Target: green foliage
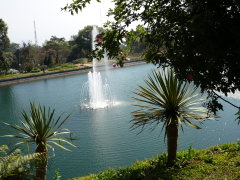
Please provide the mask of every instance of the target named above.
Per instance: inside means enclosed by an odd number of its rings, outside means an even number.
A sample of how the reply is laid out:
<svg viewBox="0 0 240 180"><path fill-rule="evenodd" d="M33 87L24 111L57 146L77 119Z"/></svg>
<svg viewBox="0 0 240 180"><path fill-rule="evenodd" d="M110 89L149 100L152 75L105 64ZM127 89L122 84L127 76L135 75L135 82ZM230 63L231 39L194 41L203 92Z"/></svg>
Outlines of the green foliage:
<svg viewBox="0 0 240 180"><path fill-rule="evenodd" d="M71 136L71 132L67 129L61 130L62 125L67 121L70 115L69 115L62 119L62 114L56 118L54 117L55 113L55 110L52 110L49 106L48 110L45 106L37 106L33 103L30 103L30 115L24 109L21 114L22 115L19 119L21 125L14 125L4 122L3 123L11 129L6 131L16 132L13 134L5 135L2 137L7 137L20 139L24 140L19 142L15 145L24 144L28 147L29 143L35 143L37 147L36 148L36 152L41 152L37 149L42 146L46 148L53 148L52 144L57 146L68 151L72 151L60 144L65 143L71 146L77 147L69 141L74 140ZM71 137L57 137L68 133Z"/></svg>
<svg viewBox="0 0 240 180"><path fill-rule="evenodd" d="M4 52L0 50L0 71L4 71L4 75L5 73L6 75L11 66L13 61L13 54L10 52Z"/></svg>
<svg viewBox="0 0 240 180"><path fill-rule="evenodd" d="M51 68L48 69L48 71L55 71L60 70L69 69L77 67L75 64L71 63L64 63L66 64L62 64L58 66Z"/></svg>
<svg viewBox="0 0 240 180"><path fill-rule="evenodd" d="M6 130L6 131L15 133L13 134L5 135L1 137L15 138L21 141L15 145L24 144L29 148L29 143L34 143L36 146L35 153L41 153L40 158L36 162L36 176L38 179L45 180L46 178L48 158L48 148L53 149L53 145L57 146L65 150L72 151L61 144L64 143L71 146L76 147L71 141L75 139L71 137L71 132L67 129L60 129L65 122L66 122L70 115L69 115L62 119L62 114L55 119L55 110L52 110L49 106L48 110L45 106L42 107L41 105L37 106L33 103L30 103L30 113L27 113L24 109L22 112L20 118L19 116L20 125L15 125L4 122L3 123L11 129ZM67 133L70 137L62 137L62 135L66 135Z"/></svg>
<svg viewBox="0 0 240 180"><path fill-rule="evenodd" d="M8 36L7 37L8 29L7 24L3 21L4 20L0 18L0 51L6 51L9 46L10 42Z"/></svg>
<svg viewBox="0 0 240 180"><path fill-rule="evenodd" d="M12 53L8 52L6 52L9 47L10 43L9 39L7 35L8 28L6 23L1 19L0 20L0 72L3 71L5 71L5 75L11 66L13 58Z"/></svg>
<svg viewBox="0 0 240 180"><path fill-rule="evenodd" d="M146 50L146 45L143 39L140 38L142 34L146 34L147 33L143 26L139 25L137 25L135 30L133 30L129 31L129 33L124 44L126 44L125 49L125 51L131 55L143 55Z"/></svg>
<svg viewBox="0 0 240 180"><path fill-rule="evenodd" d="M40 68L36 67L35 67L30 71L33 73L40 72L41 71Z"/></svg>
<svg viewBox="0 0 240 180"><path fill-rule="evenodd" d="M203 156L202 157L201 159L206 163L213 163L213 154L207 154Z"/></svg>
<svg viewBox="0 0 240 180"><path fill-rule="evenodd" d="M227 151L228 152L240 151L240 142L239 142L235 144L226 144L220 145L218 146L219 150L221 150L223 152Z"/></svg>
<svg viewBox="0 0 240 180"><path fill-rule="evenodd" d="M68 58L70 62L71 61L81 58L89 58L92 52L92 45L93 39L91 38L95 38L97 37L92 37L92 32L93 26L87 26L85 27L79 31L77 35L72 36L70 41L69 42L72 48L71 52ZM97 26L98 30L102 31L102 28L98 27Z"/></svg>
<svg viewBox="0 0 240 180"><path fill-rule="evenodd" d="M64 38L59 38L55 36L53 36L49 39L51 40L46 41L44 45L43 44L43 48L45 51L45 60L44 64L47 65L61 64L66 62L71 50L71 47L70 47L68 42L64 40L66 39Z"/></svg>
<svg viewBox="0 0 240 180"><path fill-rule="evenodd" d="M190 162L188 161L192 161L194 158L195 157L199 155L199 152L197 150L193 149L192 149L191 145L188 150L189 151L186 151L184 150L177 153L176 163L176 167L177 166L181 168L183 166L184 166Z"/></svg>
<svg viewBox="0 0 240 180"><path fill-rule="evenodd" d="M16 149L12 151L10 151L6 145L1 145L0 148L0 179L21 179L25 178L26 179L30 179L31 175L31 170L32 162L37 159L41 156L39 153L36 153L24 155L23 156L20 149Z"/></svg>
<svg viewBox="0 0 240 180"><path fill-rule="evenodd" d="M18 48L14 54L15 55L14 59L15 61L14 63L16 67L17 68L21 71L19 72L30 72L34 69L33 68L38 66L38 64L40 64L39 56L41 49L41 48L35 45L33 45L30 43L23 43L21 47L19 49Z"/></svg>
<svg viewBox="0 0 240 180"><path fill-rule="evenodd" d="M240 122L240 108L239 108L237 113L234 115L236 115L236 119L234 120L236 120L239 126Z"/></svg>
<svg viewBox="0 0 240 180"><path fill-rule="evenodd" d="M109 169L102 172L96 175L91 175L85 179L98 180L127 180L138 179L142 179L148 175L152 170L152 169L156 168L157 164L157 159L152 159L154 160L139 161L135 162L131 167L123 168L119 168L115 170L113 169Z"/></svg>
<svg viewBox="0 0 240 180"><path fill-rule="evenodd" d="M20 47L20 45L16 43L10 43L10 44L7 50L8 52L12 52L13 53L17 51Z"/></svg>
<svg viewBox="0 0 240 180"><path fill-rule="evenodd" d="M167 164L167 153L164 153L160 155L155 158L155 157L152 158L152 162L154 162L158 164L156 165L162 169L165 169Z"/></svg>
<svg viewBox="0 0 240 180"><path fill-rule="evenodd" d="M73 16L74 13L78 13L79 11L80 10L81 10L86 7L87 4L91 2L91 0L73 0L73 2L69 4L68 4L62 9L65 10L69 10ZM100 0L97 0L97 2L100 2Z"/></svg>
<svg viewBox="0 0 240 180"><path fill-rule="evenodd" d="M138 97L133 97L134 100L145 103L145 105L140 105L138 104L134 105L140 109L132 112L134 118L130 121L133 123L133 127L143 127L148 124L156 123L156 125L162 122L165 129L169 124L174 122L180 127L182 128L183 123L191 126L197 129L201 128L190 120L192 120L201 123L204 118L208 118L207 111L204 107L200 107L206 100L203 96L202 98L199 91L193 84L183 81L179 80L172 69L166 69L161 72L159 71L161 70L155 71L154 70L151 76L149 75L147 80L145 80L146 87L140 86L135 93Z"/></svg>
<svg viewBox="0 0 240 180"><path fill-rule="evenodd" d="M47 67L46 65L42 65L39 67L41 71L46 72L44 71L48 68Z"/></svg>
<svg viewBox="0 0 240 180"><path fill-rule="evenodd" d="M225 0L211 1L213 0L199 1L189 0L185 1L177 0L173 1L169 0L161 1L163 0L113 0L115 7L109 10L109 16L112 16L113 21L105 24L104 40L101 46L106 49L110 56L117 56L122 50L120 47L127 44L132 44L128 41L135 41L135 34L130 27L136 23L141 24L143 30L139 31L136 27L136 32L138 32L138 39L145 45L146 49L144 54L146 62L151 62L160 66L173 66L180 79L190 79L203 90L223 92L224 94L233 93L237 90L240 90L239 55L240 43L238 40L240 37L240 2L235 0ZM81 0L73 0L73 2L62 9L68 10L73 14L86 7L92 0L79 1ZM216 101L210 101L209 108L215 112L222 109L217 97ZM100 48L101 53L95 53L100 55L105 51Z"/></svg>
<svg viewBox="0 0 240 180"><path fill-rule="evenodd" d="M26 62L22 65L22 69L23 68L25 72L31 72L34 68L34 64L31 62Z"/></svg>
<svg viewBox="0 0 240 180"><path fill-rule="evenodd" d="M73 64L83 64L87 62L87 59L85 58L78 58L80 59L73 60Z"/></svg>
<svg viewBox="0 0 240 180"><path fill-rule="evenodd" d="M233 143L235 144L230 144L215 146L208 149L202 150L197 150L190 148L186 151L182 151L178 152L177 165L173 168L169 168L161 165L164 161L166 164L167 157L165 153L157 157L153 157L153 158L149 160L139 161L133 164L132 166L124 168L120 168L115 170L111 169L106 170L97 174L93 174L85 177L73 178L73 180L133 180L137 179L141 180L164 179L175 179L173 180L182 179L186 180L197 179L238 179L240 176L240 154L239 143ZM226 147L226 151L222 152L221 151L213 153L211 149L219 149L222 147ZM233 151L231 150L236 149Z"/></svg>
<svg viewBox="0 0 240 180"><path fill-rule="evenodd" d="M55 170L55 175L53 179L56 180L61 180L61 176L58 169Z"/></svg>
<svg viewBox="0 0 240 180"><path fill-rule="evenodd" d="M183 124L189 125L194 128L199 129L201 128L195 123L193 121L201 123L203 119L208 119L207 108L201 107L206 99L206 98L200 96L200 92L193 84L183 81L179 80L172 69L163 69L162 71L158 70L153 72L151 76L149 75L147 80L145 80L146 86L139 86L136 93L134 94L138 96L133 98L135 101L143 103L134 105L140 109L132 112L133 116L131 120L133 129L141 127L143 131L143 129L146 125L150 125L150 127L153 131L157 126L158 124L163 123L162 130L165 129L165 138L167 135L168 145L168 164L173 165L176 158L177 145L178 133L178 128L181 128L183 131Z"/></svg>

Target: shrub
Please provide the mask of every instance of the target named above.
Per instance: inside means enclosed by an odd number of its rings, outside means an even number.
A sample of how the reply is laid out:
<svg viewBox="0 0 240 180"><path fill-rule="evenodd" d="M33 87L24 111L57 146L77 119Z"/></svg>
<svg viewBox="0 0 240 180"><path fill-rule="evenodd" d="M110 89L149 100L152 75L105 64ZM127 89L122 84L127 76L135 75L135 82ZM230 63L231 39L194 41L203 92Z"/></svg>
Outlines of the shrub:
<svg viewBox="0 0 240 180"><path fill-rule="evenodd" d="M64 63L66 64L62 64L62 65L51 68L47 69L50 71L55 71L60 70L73 68L77 67L75 64L71 63Z"/></svg>
<svg viewBox="0 0 240 180"><path fill-rule="evenodd" d="M33 73L40 72L41 70L40 69L35 67L36 68L32 68L34 69L30 71Z"/></svg>
<svg viewBox="0 0 240 180"><path fill-rule="evenodd" d="M16 149L12 151L10 151L8 147L9 146L4 145L0 146L0 179L32 179L32 175L31 172L33 168L33 161L40 156L38 153L23 155L22 154L20 149Z"/></svg>
<svg viewBox="0 0 240 180"><path fill-rule="evenodd" d="M83 64L88 62L89 61L85 58L81 58L79 59L73 60L73 63L76 64Z"/></svg>
<svg viewBox="0 0 240 180"><path fill-rule="evenodd" d="M213 154L212 153L208 153L208 152L200 158L206 163L213 163Z"/></svg>

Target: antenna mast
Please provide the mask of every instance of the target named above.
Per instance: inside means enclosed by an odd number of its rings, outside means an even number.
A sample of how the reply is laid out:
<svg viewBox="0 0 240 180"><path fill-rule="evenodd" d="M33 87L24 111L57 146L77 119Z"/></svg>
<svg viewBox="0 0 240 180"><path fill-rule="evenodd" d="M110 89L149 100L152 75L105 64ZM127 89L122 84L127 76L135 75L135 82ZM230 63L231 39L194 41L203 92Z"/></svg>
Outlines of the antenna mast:
<svg viewBox="0 0 240 180"><path fill-rule="evenodd" d="M35 20L34 21L34 31L35 41L35 45L37 45L38 44L37 39L36 27Z"/></svg>

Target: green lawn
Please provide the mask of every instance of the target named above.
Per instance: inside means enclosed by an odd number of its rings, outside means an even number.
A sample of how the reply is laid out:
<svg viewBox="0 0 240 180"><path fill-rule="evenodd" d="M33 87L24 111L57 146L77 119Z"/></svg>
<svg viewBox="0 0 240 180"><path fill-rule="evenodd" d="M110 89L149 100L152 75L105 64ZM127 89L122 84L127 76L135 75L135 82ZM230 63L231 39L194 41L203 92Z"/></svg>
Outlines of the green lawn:
<svg viewBox="0 0 240 180"><path fill-rule="evenodd" d="M49 68L48 71L58 71L62 70L69 69L77 68L78 66L72 63L64 63L66 64L62 64L58 66L52 67L54 68Z"/></svg>
<svg viewBox="0 0 240 180"><path fill-rule="evenodd" d="M49 68L45 71L46 73L62 71L63 70L68 70L76 68L83 68L87 66L88 65L74 64L70 63L66 63L58 66L52 67L54 68ZM39 75L43 74L43 71L39 71L41 72L32 72L24 73L14 74L0 75L0 80L4 80L9 79L18 78L27 77L35 75Z"/></svg>
<svg viewBox="0 0 240 180"><path fill-rule="evenodd" d="M200 180L204 179L209 180L240 180L240 142L236 143L230 144L225 144L211 147L207 149L201 150L190 149L186 151L182 151L178 152L178 156L175 168L169 168L165 167L166 158L166 154L163 154L157 157L153 157L152 159L143 161L139 161L135 163L130 167L115 169L109 169L99 173L83 177L73 178L75 180L166 180L191 180L193 179Z"/></svg>

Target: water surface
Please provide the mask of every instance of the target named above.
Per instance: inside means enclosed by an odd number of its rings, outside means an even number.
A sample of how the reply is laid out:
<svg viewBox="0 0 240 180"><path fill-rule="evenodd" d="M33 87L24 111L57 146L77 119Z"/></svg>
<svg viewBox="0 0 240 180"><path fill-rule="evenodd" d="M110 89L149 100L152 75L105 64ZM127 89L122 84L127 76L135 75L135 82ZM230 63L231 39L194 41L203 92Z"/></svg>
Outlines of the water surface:
<svg viewBox="0 0 240 180"><path fill-rule="evenodd" d="M56 148L55 151L56 156L50 160L48 179L52 179L53 172L58 168L63 179L95 173L108 168L115 168L127 166L138 160L143 160L166 151L166 145L163 139L163 134L161 134L161 126L152 132L147 130L138 135L138 131L131 131L130 126L131 112L134 110L132 97L133 95L132 91L136 88L138 84L142 84L147 75L155 67L152 65L139 65L137 66L127 67L106 72L101 72L102 77L107 77L110 84L114 99L117 105L109 108L96 110L95 111L80 109L80 94L82 86L87 80L87 74L76 75L9 86L0 88L0 119L8 122L17 123L17 116L21 110L29 108L29 101L34 101L55 108L58 114L64 112L72 114L69 120L63 127L70 129L79 140L75 142L80 148L71 148L74 152L67 152ZM225 111L220 113L221 118L216 121L206 121L200 130L196 130L186 126L184 133L180 131L179 142L179 149L187 149L190 145L194 148L205 148L211 145L215 145L223 143L235 142L240 138L239 127L234 120L235 109L225 104ZM0 144L6 144L10 143L5 139L0 138ZM230 100L239 105L239 99L232 99ZM0 131L0 135L5 133Z"/></svg>

